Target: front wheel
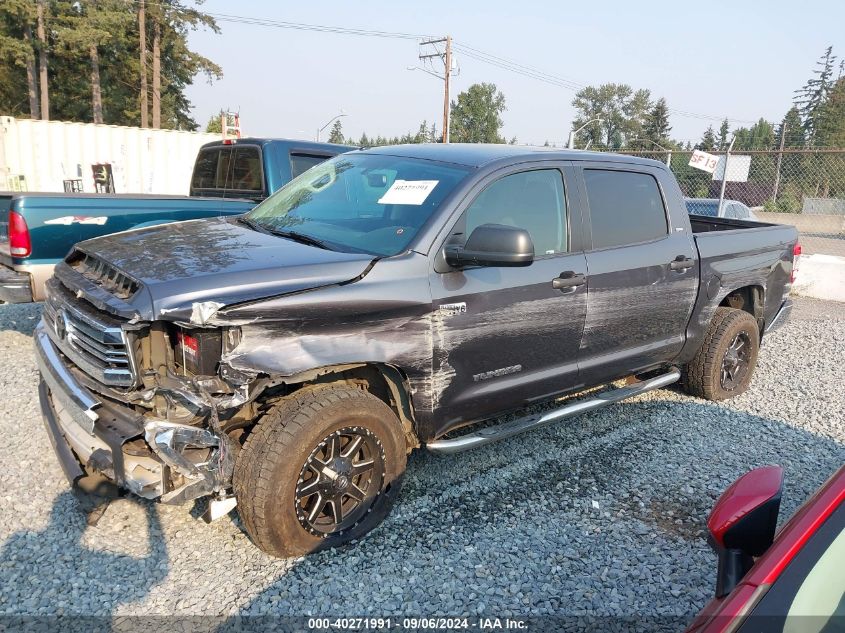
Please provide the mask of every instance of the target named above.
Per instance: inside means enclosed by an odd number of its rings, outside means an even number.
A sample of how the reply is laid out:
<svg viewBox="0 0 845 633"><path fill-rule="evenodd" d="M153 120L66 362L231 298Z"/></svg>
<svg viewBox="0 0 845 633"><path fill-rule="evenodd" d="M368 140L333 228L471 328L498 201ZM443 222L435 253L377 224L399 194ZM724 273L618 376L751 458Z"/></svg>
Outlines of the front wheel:
<svg viewBox="0 0 845 633"><path fill-rule="evenodd" d="M345 385L305 387L279 403L262 418L245 443L236 463L233 483L239 510L245 529L256 545L269 554L281 557L296 556L346 543L362 536L377 526L387 516L399 492L406 462L405 444L400 421L385 403L368 393Z"/></svg>
<svg viewBox="0 0 845 633"><path fill-rule="evenodd" d="M756 364L760 341L759 331L756 319L749 313L742 310L724 307L719 307L704 337L704 341L693 359L684 368L683 384L686 391L692 395L714 401L727 399L743 393L750 384Z"/></svg>

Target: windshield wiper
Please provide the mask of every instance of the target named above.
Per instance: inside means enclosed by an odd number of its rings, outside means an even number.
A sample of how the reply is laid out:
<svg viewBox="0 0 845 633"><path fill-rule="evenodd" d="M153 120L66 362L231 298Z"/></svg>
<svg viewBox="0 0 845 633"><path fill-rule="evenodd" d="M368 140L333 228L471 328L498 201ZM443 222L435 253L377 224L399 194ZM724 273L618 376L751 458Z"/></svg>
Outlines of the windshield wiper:
<svg viewBox="0 0 845 633"><path fill-rule="evenodd" d="M279 230L266 227L266 230L274 235L294 240L304 244L315 246L327 250L334 250L325 242L319 239L299 232L283 230Z"/></svg>
<svg viewBox="0 0 845 633"><path fill-rule="evenodd" d="M238 221L244 224L254 230L266 233L270 231L265 227L248 218L247 216L243 215L237 218Z"/></svg>
<svg viewBox="0 0 845 633"><path fill-rule="evenodd" d="M294 240L306 244L318 247L327 250L334 250L327 243L323 241L305 234L293 231L274 229L263 224L254 221L244 216L239 216L238 221L248 226L254 230Z"/></svg>

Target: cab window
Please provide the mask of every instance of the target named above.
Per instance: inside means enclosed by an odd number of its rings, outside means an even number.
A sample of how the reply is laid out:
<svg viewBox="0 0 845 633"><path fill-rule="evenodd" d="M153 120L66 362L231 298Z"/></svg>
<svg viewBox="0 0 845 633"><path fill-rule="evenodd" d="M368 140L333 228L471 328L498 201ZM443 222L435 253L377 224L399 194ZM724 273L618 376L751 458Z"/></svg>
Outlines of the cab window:
<svg viewBox="0 0 845 633"><path fill-rule="evenodd" d="M214 195L226 190L254 193L263 193L263 174L261 156L259 148L250 146L233 147L228 145L201 150L196 163L192 179L192 189L207 192Z"/></svg>
<svg viewBox="0 0 845 633"><path fill-rule="evenodd" d="M656 179L650 174L617 170L585 169L583 173L589 203L593 248L597 249L641 243L657 239L668 235L666 212Z"/></svg>
<svg viewBox="0 0 845 633"><path fill-rule="evenodd" d="M290 153L291 177L295 178L314 166L330 158L330 156L322 155L315 155L299 153Z"/></svg>
<svg viewBox="0 0 845 633"><path fill-rule="evenodd" d="M465 233L468 237L476 227L485 224L502 224L527 230L533 242L536 257L566 252L568 248L567 215L562 176L557 169L542 169L511 174L495 181L479 194L465 212Z"/></svg>

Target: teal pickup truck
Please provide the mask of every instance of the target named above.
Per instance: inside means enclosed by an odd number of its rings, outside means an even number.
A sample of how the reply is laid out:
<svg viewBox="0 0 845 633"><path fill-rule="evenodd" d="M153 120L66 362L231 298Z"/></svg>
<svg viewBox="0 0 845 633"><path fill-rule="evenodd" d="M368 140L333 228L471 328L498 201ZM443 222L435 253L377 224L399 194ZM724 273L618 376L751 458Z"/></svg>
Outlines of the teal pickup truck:
<svg viewBox="0 0 845 633"><path fill-rule="evenodd" d="M25 303L43 300L43 285L52 274L55 264L62 260L76 242L108 234L160 224L217 216L243 214L285 184L314 165L352 148L340 145L278 139L244 138L206 144L200 149L195 164L188 196L0 192L0 303Z"/></svg>

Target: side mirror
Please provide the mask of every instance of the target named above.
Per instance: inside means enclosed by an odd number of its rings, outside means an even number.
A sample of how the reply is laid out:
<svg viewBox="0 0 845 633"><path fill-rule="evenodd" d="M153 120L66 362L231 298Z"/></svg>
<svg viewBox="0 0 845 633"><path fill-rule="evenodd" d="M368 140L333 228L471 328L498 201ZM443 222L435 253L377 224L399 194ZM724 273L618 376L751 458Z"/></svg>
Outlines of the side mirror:
<svg viewBox="0 0 845 633"><path fill-rule="evenodd" d="M754 558L762 555L773 543L781 499L783 482L783 469L778 466L766 466L750 471L733 483L721 496L714 506L708 518L707 524L710 535L710 543L718 555L718 568L716 590L716 597L720 598L728 594L738 584L754 563Z"/></svg>
<svg viewBox="0 0 845 633"><path fill-rule="evenodd" d="M534 257L534 247L530 235L526 230L511 226L496 224L483 224L474 229L464 245L449 244L444 247L444 254L447 263L456 269L468 266L526 266L532 264Z"/></svg>

